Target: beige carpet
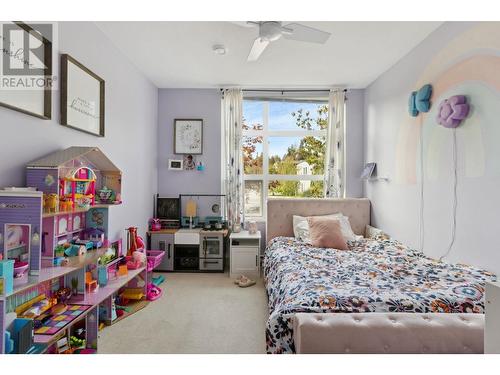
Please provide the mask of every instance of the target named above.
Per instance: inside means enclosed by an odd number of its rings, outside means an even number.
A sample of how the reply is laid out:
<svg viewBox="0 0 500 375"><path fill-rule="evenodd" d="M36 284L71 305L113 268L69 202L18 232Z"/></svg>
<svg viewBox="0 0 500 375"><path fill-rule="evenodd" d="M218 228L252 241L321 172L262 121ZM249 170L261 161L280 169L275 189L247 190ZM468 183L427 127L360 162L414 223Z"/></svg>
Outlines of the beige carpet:
<svg viewBox="0 0 500 375"><path fill-rule="evenodd" d="M98 343L98 353L157 353L174 354L181 353L265 353L265 325L267 318L267 301L262 279L254 286L247 288L239 288L227 274L177 273L165 273L167 281L161 285L164 293L161 298L135 314L101 331Z"/></svg>

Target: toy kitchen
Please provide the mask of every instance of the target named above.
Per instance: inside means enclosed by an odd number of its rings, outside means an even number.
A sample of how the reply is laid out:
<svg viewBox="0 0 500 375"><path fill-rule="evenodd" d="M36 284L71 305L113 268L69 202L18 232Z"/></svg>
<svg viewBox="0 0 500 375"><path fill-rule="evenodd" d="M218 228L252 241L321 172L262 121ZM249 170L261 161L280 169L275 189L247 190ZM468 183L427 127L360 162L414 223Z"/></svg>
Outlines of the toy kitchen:
<svg viewBox="0 0 500 375"><path fill-rule="evenodd" d="M155 219L150 220L150 229L148 233L148 238L150 242L150 248L165 251L165 255L162 262L156 270L163 271L190 272L224 272L224 246L228 233L227 224L224 214L224 195L196 194L183 194L176 198L169 198L155 197Z"/></svg>

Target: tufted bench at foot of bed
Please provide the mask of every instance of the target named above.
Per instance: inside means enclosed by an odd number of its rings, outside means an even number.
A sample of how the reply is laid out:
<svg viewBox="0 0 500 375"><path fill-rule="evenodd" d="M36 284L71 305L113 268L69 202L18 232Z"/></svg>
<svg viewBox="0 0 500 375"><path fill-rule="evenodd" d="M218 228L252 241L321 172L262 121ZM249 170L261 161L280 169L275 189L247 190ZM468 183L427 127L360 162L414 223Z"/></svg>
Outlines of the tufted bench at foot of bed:
<svg viewBox="0 0 500 375"><path fill-rule="evenodd" d="M406 313L296 313L294 320L294 341L297 354L310 354L320 353L341 354L351 353L364 354L432 354L442 353L459 354L473 353L480 354L484 352L484 314Z"/></svg>

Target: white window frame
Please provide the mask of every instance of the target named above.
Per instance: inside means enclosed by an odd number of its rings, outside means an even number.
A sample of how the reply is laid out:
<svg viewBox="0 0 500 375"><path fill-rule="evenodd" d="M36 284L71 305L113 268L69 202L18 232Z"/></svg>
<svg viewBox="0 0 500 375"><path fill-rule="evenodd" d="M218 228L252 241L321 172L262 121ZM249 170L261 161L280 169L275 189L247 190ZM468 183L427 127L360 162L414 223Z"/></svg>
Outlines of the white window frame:
<svg viewBox="0 0 500 375"><path fill-rule="evenodd" d="M269 173L269 137L304 137L308 136L323 137L327 138L327 130L269 130L269 103L272 99L260 98L257 100L263 102L263 117L263 130L242 130L242 136L257 137L262 137L263 153L263 174L245 174L243 169L243 181L263 181L261 200L262 208L262 216L252 216L245 214L246 217L259 221L265 221L267 214L267 207L268 189L269 181L279 180L288 181L324 181L324 175L278 175ZM328 104L328 99L316 101L320 103ZM242 100L251 100L253 99L245 98ZM301 102L299 99L293 101ZM243 211L245 210L244 206Z"/></svg>

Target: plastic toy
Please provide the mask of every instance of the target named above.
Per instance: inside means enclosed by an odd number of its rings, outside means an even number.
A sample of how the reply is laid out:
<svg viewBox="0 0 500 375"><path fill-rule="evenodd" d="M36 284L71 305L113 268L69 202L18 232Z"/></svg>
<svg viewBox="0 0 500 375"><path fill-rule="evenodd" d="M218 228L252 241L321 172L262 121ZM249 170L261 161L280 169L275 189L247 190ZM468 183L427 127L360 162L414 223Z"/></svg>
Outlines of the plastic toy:
<svg viewBox="0 0 500 375"><path fill-rule="evenodd" d="M105 266L99 266L98 269L98 282L100 286L104 286L107 285L108 281L108 274L107 270Z"/></svg>
<svg viewBox="0 0 500 375"><path fill-rule="evenodd" d="M78 245L74 244L74 245L69 246L64 252L66 256L70 257L75 256L79 256L84 255L87 251L86 247L83 245Z"/></svg>
<svg viewBox="0 0 500 375"><path fill-rule="evenodd" d="M86 197L76 198L75 202L78 208L83 209L89 209L92 203L92 201L90 198Z"/></svg>
<svg viewBox="0 0 500 375"><path fill-rule="evenodd" d="M136 288L127 288L122 292L120 296L123 298L133 300L141 300L144 296L142 289Z"/></svg>
<svg viewBox="0 0 500 375"><path fill-rule="evenodd" d="M149 227L151 231L160 231L161 229L161 223L159 219L155 218L151 218L149 223Z"/></svg>
<svg viewBox="0 0 500 375"><path fill-rule="evenodd" d="M106 204L110 204L114 202L115 200L115 194L113 190L112 189L108 189L105 185L101 190L98 191L98 195L100 203Z"/></svg>
<svg viewBox="0 0 500 375"><path fill-rule="evenodd" d="M74 205L73 201L64 198L59 201L59 210L62 211L70 211L73 209Z"/></svg>
<svg viewBox="0 0 500 375"><path fill-rule="evenodd" d="M73 202L77 204L81 204L82 200L89 199L88 204L93 206L95 199L95 185L97 178L95 173L90 167L79 167L68 174L67 176L60 179L60 197Z"/></svg>
<svg viewBox="0 0 500 375"><path fill-rule="evenodd" d="M92 273L90 272L86 272L85 275L85 285L87 292L92 293L98 292L97 291L99 286L98 285L97 280L94 280L92 277Z"/></svg>
<svg viewBox="0 0 500 375"><path fill-rule="evenodd" d="M53 305L54 301L50 299L46 299L45 294L41 299L37 299L33 300L36 301L30 305L27 309L20 314L21 317L30 319L34 319L38 317L50 309Z"/></svg>
<svg viewBox="0 0 500 375"><path fill-rule="evenodd" d="M157 286L161 285L165 280L165 277L163 275L159 275L152 278L152 283Z"/></svg>
<svg viewBox="0 0 500 375"><path fill-rule="evenodd" d="M89 228L84 231L84 233L85 239L92 242L93 243L93 247L96 248L101 247L103 244L105 239L105 235L103 230L98 228Z"/></svg>
<svg viewBox="0 0 500 375"><path fill-rule="evenodd" d="M23 262L16 260L14 263L14 286L15 286L28 282L28 269L29 265L28 262Z"/></svg>
<svg viewBox="0 0 500 375"><path fill-rule="evenodd" d="M147 287L147 300L151 301L155 301L157 299L161 297L162 293L162 289L152 283L149 283Z"/></svg>
<svg viewBox="0 0 500 375"><path fill-rule="evenodd" d="M16 260L14 263L14 278L18 278L22 276L27 270L29 265L28 264L27 262L23 262L19 261Z"/></svg>
<svg viewBox="0 0 500 375"><path fill-rule="evenodd" d="M128 245L127 256L131 256L133 252L137 250L139 248L137 244L137 227L130 227L127 229L128 233Z"/></svg>
<svg viewBox="0 0 500 375"><path fill-rule="evenodd" d="M43 205L45 212L56 212L59 205L59 198L57 194L44 194L44 201Z"/></svg>
<svg viewBox="0 0 500 375"><path fill-rule="evenodd" d="M55 257L53 262L54 266L67 266L69 262L69 260L67 258L59 256L60 257Z"/></svg>
<svg viewBox="0 0 500 375"><path fill-rule="evenodd" d="M78 239L73 241L75 245L85 246L86 250L91 250L94 248L94 244L92 241L88 240L82 240Z"/></svg>
<svg viewBox="0 0 500 375"><path fill-rule="evenodd" d="M120 265L118 268L118 277L125 276L128 274L128 269L126 264L124 265Z"/></svg>
<svg viewBox="0 0 500 375"><path fill-rule="evenodd" d="M65 302L70 299L72 295L72 290L69 288L65 287L58 290L57 290L55 294L59 302L63 303L63 304L67 303ZM75 279L72 279L71 282L73 288L75 289L77 289L74 287L73 286L73 280ZM76 287L77 287L78 282L77 284L76 282ZM78 279L75 280L78 281Z"/></svg>

